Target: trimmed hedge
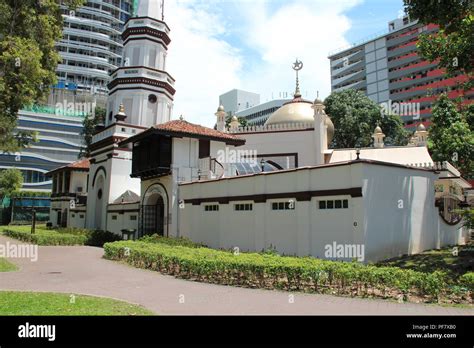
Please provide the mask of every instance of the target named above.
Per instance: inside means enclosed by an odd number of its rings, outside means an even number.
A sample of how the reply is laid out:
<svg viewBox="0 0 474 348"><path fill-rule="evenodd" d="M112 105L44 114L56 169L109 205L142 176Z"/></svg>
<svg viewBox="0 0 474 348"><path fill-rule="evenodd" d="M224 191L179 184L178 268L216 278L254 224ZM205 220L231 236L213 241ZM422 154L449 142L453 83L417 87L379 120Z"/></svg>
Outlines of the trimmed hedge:
<svg viewBox="0 0 474 348"><path fill-rule="evenodd" d="M406 299L412 297L425 302L437 301L449 290L445 274L441 272L425 273L393 267L380 267L352 262L343 262L324 260L308 257L284 257L270 254L248 253L235 254L228 251L173 245L169 243L150 243L142 241L123 241L104 244L104 258L115 260L123 260L136 267L154 270L181 278L219 284L258 288L292 290L321 293L368 296L387 298L397 298L401 295Z"/></svg>
<svg viewBox="0 0 474 348"><path fill-rule="evenodd" d="M31 235L31 226L7 226L9 227L4 227L2 233L6 236L30 243L41 245L85 245L102 247L104 243L117 241L121 240L121 237L111 232L106 231L68 228L51 229L47 229L44 227L36 228L35 233Z"/></svg>
<svg viewBox="0 0 474 348"><path fill-rule="evenodd" d="M182 246L194 248L205 247L205 245L204 244L196 243L187 238L183 237L173 238L164 237L157 234L152 234L154 235L146 235L139 239L139 241L141 241L149 243L160 243L175 246Z"/></svg>
<svg viewBox="0 0 474 348"><path fill-rule="evenodd" d="M84 245L88 237L84 235L75 235L63 233L59 233L55 231L51 230L46 230L36 229L35 233L31 234L30 230L26 231L21 229L15 229L11 227L6 227L8 228L3 228L3 235L20 240L26 242L39 245Z"/></svg>

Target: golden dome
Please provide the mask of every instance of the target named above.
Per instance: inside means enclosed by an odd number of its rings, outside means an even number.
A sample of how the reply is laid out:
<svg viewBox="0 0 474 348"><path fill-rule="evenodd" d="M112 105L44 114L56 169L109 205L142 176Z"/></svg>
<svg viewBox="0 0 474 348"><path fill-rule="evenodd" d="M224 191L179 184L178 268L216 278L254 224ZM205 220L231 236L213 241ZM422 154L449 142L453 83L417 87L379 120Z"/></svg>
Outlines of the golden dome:
<svg viewBox="0 0 474 348"><path fill-rule="evenodd" d="M422 124L424 123L420 123L417 128L417 131L426 131L426 127Z"/></svg>
<svg viewBox="0 0 474 348"><path fill-rule="evenodd" d="M272 125L280 125L300 123L314 123L314 111L312 107L312 102L304 100L299 98L295 98L295 99L291 101L286 103L274 112L268 119L265 123L265 126ZM332 122L328 116L326 119L328 144L332 141L334 134L334 126Z"/></svg>

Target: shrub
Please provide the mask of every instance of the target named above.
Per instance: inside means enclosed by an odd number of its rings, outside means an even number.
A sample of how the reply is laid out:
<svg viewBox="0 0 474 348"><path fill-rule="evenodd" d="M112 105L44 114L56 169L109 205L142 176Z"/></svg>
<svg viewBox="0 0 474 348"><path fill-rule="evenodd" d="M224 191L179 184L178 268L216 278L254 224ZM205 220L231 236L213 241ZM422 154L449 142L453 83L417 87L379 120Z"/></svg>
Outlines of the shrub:
<svg viewBox="0 0 474 348"><path fill-rule="evenodd" d="M474 291L474 272L467 272L459 278L459 283L463 286L470 290L470 291Z"/></svg>
<svg viewBox="0 0 474 348"><path fill-rule="evenodd" d="M160 235L156 234L152 234L154 235L146 235L140 238L139 241L141 241L149 243L161 243L169 245L180 246L184 246L194 248L202 247L206 246L204 244L196 243L187 238L183 237L174 238L164 237Z"/></svg>
<svg viewBox="0 0 474 348"><path fill-rule="evenodd" d="M3 234L23 241L40 245L86 245L102 247L104 243L117 241L121 240L121 237L111 232L106 231L71 228L48 229L45 225L38 225L34 234L31 234L31 226L11 226L3 228Z"/></svg>
<svg viewBox="0 0 474 348"><path fill-rule="evenodd" d="M9 237L17 239L26 242L39 245L82 245L86 242L87 237L83 235L76 235L61 233L54 231L45 230L37 229L35 234L31 234L29 226L27 232L23 229L3 228L3 234Z"/></svg>
<svg viewBox="0 0 474 348"><path fill-rule="evenodd" d="M86 245L93 246L102 247L105 243L109 242L113 242L118 241L123 239L118 235L108 231L96 230L93 231L88 231L87 237L88 237L85 243Z"/></svg>
<svg viewBox="0 0 474 348"><path fill-rule="evenodd" d="M153 270L183 278L227 285L305 291L313 292L384 297L396 297L401 294L405 296L414 295L422 298L427 301L436 301L441 293L446 290L447 285L443 274L433 273L425 273L393 267L384 267L368 266L358 263L323 260L310 257L296 257L278 256L268 253L240 253L236 255L228 251L175 245L169 241L163 242L158 238L153 238L161 242L148 242L149 238L137 241L123 241L104 244L104 257L108 259L123 260L134 266Z"/></svg>

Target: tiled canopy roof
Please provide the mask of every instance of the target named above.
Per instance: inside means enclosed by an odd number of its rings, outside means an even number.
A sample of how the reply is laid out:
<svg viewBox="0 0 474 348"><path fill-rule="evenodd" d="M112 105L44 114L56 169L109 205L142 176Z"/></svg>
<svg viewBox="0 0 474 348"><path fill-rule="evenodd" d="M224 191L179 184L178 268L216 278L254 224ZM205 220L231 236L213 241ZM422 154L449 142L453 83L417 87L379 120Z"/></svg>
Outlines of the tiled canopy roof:
<svg viewBox="0 0 474 348"><path fill-rule="evenodd" d="M245 139L243 139L234 135L218 131L214 129L191 123L184 120L173 120L162 124L158 124L141 133L129 138L121 143L124 144L135 141L145 137L149 134L155 133L162 134L167 134L173 136L206 139L225 142L229 144L237 145L241 145L245 144Z"/></svg>
<svg viewBox="0 0 474 348"><path fill-rule="evenodd" d="M90 162L88 158L85 158L57 168L52 170L47 173L46 174L46 175L50 175L54 172L60 171L63 170L71 170L86 171L88 170L90 166Z"/></svg>

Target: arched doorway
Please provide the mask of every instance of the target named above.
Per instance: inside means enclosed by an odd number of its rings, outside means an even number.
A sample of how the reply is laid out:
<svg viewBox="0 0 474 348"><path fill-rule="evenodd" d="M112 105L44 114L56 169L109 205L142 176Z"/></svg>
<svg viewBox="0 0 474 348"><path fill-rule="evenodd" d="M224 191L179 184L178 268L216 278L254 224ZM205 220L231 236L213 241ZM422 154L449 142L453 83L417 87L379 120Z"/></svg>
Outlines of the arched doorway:
<svg viewBox="0 0 474 348"><path fill-rule="evenodd" d="M165 188L160 184L154 184L147 189L144 195L140 211L141 212L140 227L140 234L141 236L145 235L156 234L163 236L167 235L168 196Z"/></svg>

